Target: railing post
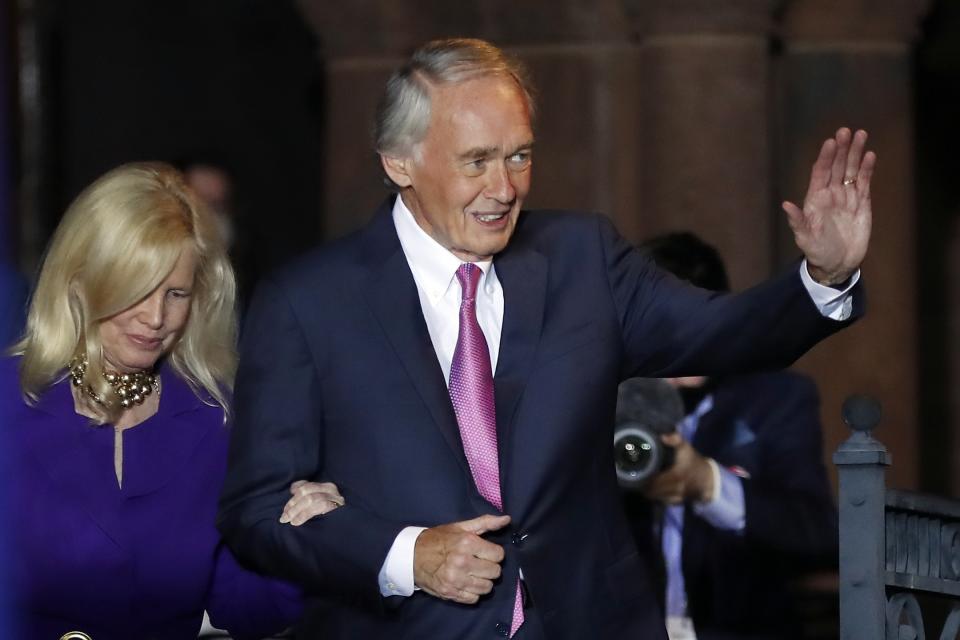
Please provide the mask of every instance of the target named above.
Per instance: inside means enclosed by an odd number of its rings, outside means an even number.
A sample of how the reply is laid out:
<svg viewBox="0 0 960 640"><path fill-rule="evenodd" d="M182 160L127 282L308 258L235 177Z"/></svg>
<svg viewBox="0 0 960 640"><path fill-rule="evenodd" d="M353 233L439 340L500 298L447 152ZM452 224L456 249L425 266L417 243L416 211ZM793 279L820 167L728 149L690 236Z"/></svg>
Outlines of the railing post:
<svg viewBox="0 0 960 640"><path fill-rule="evenodd" d="M885 638L885 467L890 465L890 457L884 446L870 435L880 420L880 407L876 400L862 396L853 396L844 403L843 420L855 433L834 452L833 461L838 468L839 491L840 640L876 640Z"/></svg>

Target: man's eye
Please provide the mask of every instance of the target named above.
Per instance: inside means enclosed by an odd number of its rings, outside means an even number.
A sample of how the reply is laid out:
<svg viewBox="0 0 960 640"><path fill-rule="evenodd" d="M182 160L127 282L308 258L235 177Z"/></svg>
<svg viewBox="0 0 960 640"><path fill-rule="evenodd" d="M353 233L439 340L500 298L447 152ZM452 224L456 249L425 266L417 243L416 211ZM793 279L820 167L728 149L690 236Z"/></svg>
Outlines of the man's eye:
<svg viewBox="0 0 960 640"><path fill-rule="evenodd" d="M518 165L523 165L527 164L530 160L531 154L527 151L522 152L518 152L510 156L509 160L511 164Z"/></svg>
<svg viewBox="0 0 960 640"><path fill-rule="evenodd" d="M482 158L471 160L465 163L462 170L465 175L472 177L478 177L484 174L486 167L486 159Z"/></svg>

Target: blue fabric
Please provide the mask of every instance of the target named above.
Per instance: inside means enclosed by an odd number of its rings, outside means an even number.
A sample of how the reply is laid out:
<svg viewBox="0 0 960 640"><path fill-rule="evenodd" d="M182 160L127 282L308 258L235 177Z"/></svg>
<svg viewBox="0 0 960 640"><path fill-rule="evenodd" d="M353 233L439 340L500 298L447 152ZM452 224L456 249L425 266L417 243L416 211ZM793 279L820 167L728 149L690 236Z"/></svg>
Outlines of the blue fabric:
<svg viewBox="0 0 960 640"><path fill-rule="evenodd" d="M11 453L7 441L2 432L0 432L0 513L3 517L4 526L0 526L0 638L24 638L23 634L19 631L17 621L15 616L17 608L13 600L10 579L12 553L10 535L10 523L15 522L14 515L9 508L10 494L15 485L9 457ZM0 416L5 415L0 405Z"/></svg>
<svg viewBox="0 0 960 640"><path fill-rule="evenodd" d="M24 617L22 638L57 638L71 630L83 631L97 640L128 640L139 638L178 640L195 639L206 607L215 626L232 630L237 638L260 638L293 623L301 608L298 589L242 569L220 540L213 523L216 502L225 469L228 435L220 409L205 404L171 370L162 372L160 411L148 420L124 432L123 487L118 487L114 466L114 429L93 426L76 412L67 380L52 386L32 408L20 398L15 358L0 359L0 421L4 443L15 458L11 473L15 479L7 517L15 551L12 561L13 589Z"/></svg>
<svg viewBox="0 0 960 640"><path fill-rule="evenodd" d="M28 292L27 282L21 275L0 260L0 355L17 339L23 330Z"/></svg>
<svg viewBox="0 0 960 640"><path fill-rule="evenodd" d="M788 364L818 340L845 325L821 318L795 270L738 296L712 295L686 286L663 273L622 239L604 217L570 212L523 212L508 247L493 259L504 293L504 319L498 363L494 376L502 497L511 525L486 537L505 549L501 582L474 606L461 606L420 592L399 601L380 597L377 575L395 536L406 525L431 526L475 517L495 510L476 490L463 451L450 398L422 314L414 280L398 240L387 201L366 229L302 258L261 282L248 311L236 389L237 415L219 521L220 529L239 555L259 567L337 599L315 611L305 637L337 639L451 638L485 640L510 619L515 581L520 567L547 638L664 638L663 617L651 576L631 537L616 488L612 444L617 382L629 376L713 375ZM290 481L303 477L337 482L347 505L298 529L284 528L267 516L281 507Z"/></svg>
<svg viewBox="0 0 960 640"><path fill-rule="evenodd" d="M662 531L662 547L667 575L665 609L668 616L686 617L687 613L687 599L681 563L682 553L682 537L685 506L681 505L672 505L664 508ZM709 394L700 403L696 409L682 420L679 426L679 432L686 441L691 442L696 433L700 418L713 408L713 398Z"/></svg>

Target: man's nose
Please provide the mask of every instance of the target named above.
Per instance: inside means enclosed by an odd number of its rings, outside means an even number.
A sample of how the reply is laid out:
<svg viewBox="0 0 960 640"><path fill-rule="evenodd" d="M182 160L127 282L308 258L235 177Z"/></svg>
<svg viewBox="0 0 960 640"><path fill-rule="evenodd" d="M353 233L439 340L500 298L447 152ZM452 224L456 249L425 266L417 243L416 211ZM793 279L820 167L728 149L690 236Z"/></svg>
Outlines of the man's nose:
<svg viewBox="0 0 960 640"><path fill-rule="evenodd" d="M514 186L510 172L504 163L497 163L489 175L489 181L487 190L485 195L489 198L494 199L503 204L512 203L516 197L516 190Z"/></svg>

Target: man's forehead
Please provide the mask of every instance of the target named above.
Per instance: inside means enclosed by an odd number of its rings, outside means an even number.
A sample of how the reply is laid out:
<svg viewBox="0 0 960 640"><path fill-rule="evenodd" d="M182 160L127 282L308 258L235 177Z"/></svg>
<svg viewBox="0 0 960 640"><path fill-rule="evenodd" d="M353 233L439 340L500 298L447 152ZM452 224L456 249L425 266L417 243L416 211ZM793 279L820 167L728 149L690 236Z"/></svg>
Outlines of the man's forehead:
<svg viewBox="0 0 960 640"><path fill-rule="evenodd" d="M493 101L510 100L518 97L526 103L526 97L517 81L511 76L503 74L486 74L444 84L431 84L429 90L431 103L437 106L441 106L452 103L460 103L465 102L473 104L479 101Z"/></svg>

